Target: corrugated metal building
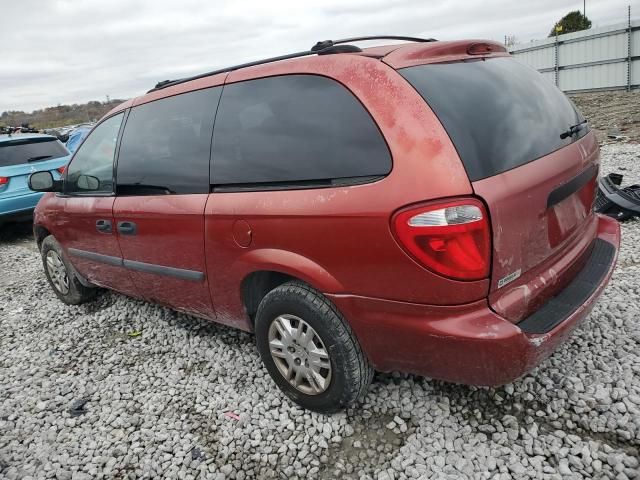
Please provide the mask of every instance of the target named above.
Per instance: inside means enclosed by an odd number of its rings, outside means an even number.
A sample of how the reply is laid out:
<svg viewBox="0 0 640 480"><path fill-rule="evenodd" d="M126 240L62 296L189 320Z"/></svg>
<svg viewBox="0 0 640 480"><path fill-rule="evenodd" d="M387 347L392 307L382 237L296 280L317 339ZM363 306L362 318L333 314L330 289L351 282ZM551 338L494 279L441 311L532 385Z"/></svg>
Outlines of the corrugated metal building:
<svg viewBox="0 0 640 480"><path fill-rule="evenodd" d="M628 89L640 87L640 21L639 20L576 32L514 46L509 50L517 59L541 72L548 80L556 84L565 92L575 92L614 89Z"/></svg>

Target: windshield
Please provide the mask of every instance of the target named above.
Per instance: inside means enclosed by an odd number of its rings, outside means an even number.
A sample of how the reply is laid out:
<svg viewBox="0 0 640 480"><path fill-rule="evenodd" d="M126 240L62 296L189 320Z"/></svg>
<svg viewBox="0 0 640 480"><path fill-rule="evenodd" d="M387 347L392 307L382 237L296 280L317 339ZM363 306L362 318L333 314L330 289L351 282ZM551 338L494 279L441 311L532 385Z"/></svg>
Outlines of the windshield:
<svg viewBox="0 0 640 480"><path fill-rule="evenodd" d="M569 144L587 133L588 128L577 129L568 135L562 135L583 119L569 99L555 86L536 71L509 57L490 59L477 59L466 61L415 66L399 70L430 106L445 128L456 148L471 181L492 176L535 160Z"/></svg>
<svg viewBox="0 0 640 480"><path fill-rule="evenodd" d="M46 160L67 156L69 153L62 143L55 138L18 138L11 140L0 142L0 166L8 166L22 164L35 161Z"/></svg>

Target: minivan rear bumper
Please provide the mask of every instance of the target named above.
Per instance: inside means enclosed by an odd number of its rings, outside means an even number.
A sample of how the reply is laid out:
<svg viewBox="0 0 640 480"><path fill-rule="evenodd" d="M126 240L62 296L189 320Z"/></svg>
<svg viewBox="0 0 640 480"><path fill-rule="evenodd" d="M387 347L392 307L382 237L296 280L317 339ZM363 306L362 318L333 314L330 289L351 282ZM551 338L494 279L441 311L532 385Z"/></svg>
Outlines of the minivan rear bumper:
<svg viewBox="0 0 640 480"><path fill-rule="evenodd" d="M376 369L383 371L403 371L454 382L474 385L495 386L511 382L533 368L549 356L570 334L580 321L588 315L607 284L615 267L620 241L620 229L617 221L599 215L596 242L605 242L614 248L613 254L607 257L608 266L595 269L588 263L570 284L549 303L560 297L568 289L575 289L588 280L584 276L591 271L597 272L597 278L591 278L596 286L590 289L586 297L564 295L576 300L570 312L565 309L561 320L544 333L529 333L491 310L486 300L460 306L430 306L348 295L328 295L349 321L364 350ZM547 303L540 308L549 308Z"/></svg>

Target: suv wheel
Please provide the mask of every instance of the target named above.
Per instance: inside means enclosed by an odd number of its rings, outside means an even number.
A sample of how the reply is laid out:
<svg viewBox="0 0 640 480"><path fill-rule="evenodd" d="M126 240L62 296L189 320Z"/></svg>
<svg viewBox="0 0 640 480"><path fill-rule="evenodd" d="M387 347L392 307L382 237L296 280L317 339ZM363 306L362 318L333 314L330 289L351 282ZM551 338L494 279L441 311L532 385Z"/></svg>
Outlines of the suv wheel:
<svg viewBox="0 0 640 480"><path fill-rule="evenodd" d="M41 247L41 252L45 273L48 281L58 298L67 304L77 305L85 302L91 299L95 296L95 289L83 286L76 277L73 269L64 255L59 244L53 236L48 236L43 241Z"/></svg>
<svg viewBox="0 0 640 480"><path fill-rule="evenodd" d="M305 408L324 413L334 412L353 404L365 394L373 376L373 371L347 323L332 303L320 293L309 286L299 282L288 282L269 292L260 303L256 316L255 327L257 346L263 362L275 382L286 395Z"/></svg>

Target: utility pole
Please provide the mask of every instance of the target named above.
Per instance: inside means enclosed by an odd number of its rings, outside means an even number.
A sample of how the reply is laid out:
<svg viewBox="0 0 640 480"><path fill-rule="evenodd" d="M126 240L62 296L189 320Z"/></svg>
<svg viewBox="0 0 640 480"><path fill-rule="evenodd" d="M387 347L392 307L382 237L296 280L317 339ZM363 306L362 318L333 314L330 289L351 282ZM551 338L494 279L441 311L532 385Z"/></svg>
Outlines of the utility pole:
<svg viewBox="0 0 640 480"><path fill-rule="evenodd" d="M562 32L562 27L560 24L556 24L555 29L554 57L554 82L556 86L559 86L559 52L558 35L561 30Z"/></svg>
<svg viewBox="0 0 640 480"><path fill-rule="evenodd" d="M628 10L627 33L627 41L628 39L627 46L627 91L631 91L631 69L632 65L631 48L632 33L631 16L631 5L628 5Z"/></svg>

